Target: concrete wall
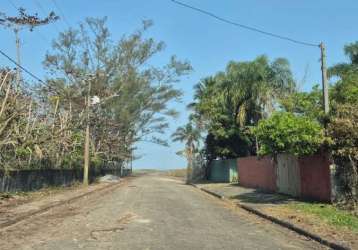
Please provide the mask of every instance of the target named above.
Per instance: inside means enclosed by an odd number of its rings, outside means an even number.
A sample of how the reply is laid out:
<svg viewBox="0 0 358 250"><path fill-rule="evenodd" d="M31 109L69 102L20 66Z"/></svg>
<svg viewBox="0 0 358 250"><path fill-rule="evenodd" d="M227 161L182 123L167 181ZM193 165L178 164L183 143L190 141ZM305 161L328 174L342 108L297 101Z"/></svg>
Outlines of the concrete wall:
<svg viewBox="0 0 358 250"><path fill-rule="evenodd" d="M83 175L82 169L40 169L38 170L28 170L10 171L6 173L0 171L0 192L8 192L31 191L41 189L41 188L51 186L68 186L72 184L77 181L82 181ZM104 168L102 169L90 169L89 176L90 183L94 181L96 177L102 176L107 174L111 174L121 176L120 169L108 169ZM124 171L121 175L128 175L128 171Z"/></svg>
<svg viewBox="0 0 358 250"><path fill-rule="evenodd" d="M256 156L249 157L237 158L238 173L240 186L241 185L245 187L258 188L266 191L270 191L272 192L276 191L276 175L274 163L271 157L264 157L260 159Z"/></svg>
<svg viewBox="0 0 358 250"><path fill-rule="evenodd" d="M308 199L331 202L331 180L330 167L331 163L326 155L314 155L312 156L302 157L298 159L300 169L301 187L301 197Z"/></svg>
<svg viewBox="0 0 358 250"><path fill-rule="evenodd" d="M297 158L295 157L287 157L287 155L279 155L275 163L271 157L265 157L260 160L257 156L240 158L237 160L239 180L240 185L247 187L262 189L262 190L279 192L290 195L306 199L329 202L331 201L331 179L330 166L331 164L327 156L327 155L322 154Z"/></svg>

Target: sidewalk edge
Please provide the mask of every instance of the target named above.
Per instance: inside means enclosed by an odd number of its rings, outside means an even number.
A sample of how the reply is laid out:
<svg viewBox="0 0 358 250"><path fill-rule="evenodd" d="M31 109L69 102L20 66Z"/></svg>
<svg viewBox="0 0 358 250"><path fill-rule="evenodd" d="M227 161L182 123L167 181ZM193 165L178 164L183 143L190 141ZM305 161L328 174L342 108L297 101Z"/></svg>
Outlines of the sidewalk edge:
<svg viewBox="0 0 358 250"><path fill-rule="evenodd" d="M226 197L214 192L204 188L202 188L194 184L190 184L194 187L215 197L223 200L241 208L260 217L268 220L274 223L279 225L296 232L297 233L304 236L316 241L323 245L324 245L336 250L350 250L351 248L332 242L329 241L316 234L296 226L286 221L285 221L264 213L250 206L243 204L234 202L230 199Z"/></svg>

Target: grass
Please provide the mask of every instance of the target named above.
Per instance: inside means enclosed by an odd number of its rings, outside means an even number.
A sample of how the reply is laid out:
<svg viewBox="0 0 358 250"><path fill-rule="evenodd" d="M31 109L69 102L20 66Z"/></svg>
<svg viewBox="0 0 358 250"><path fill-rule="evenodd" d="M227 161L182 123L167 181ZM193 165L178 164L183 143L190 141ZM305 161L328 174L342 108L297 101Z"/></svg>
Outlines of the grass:
<svg viewBox="0 0 358 250"><path fill-rule="evenodd" d="M311 203L297 202L299 203L294 203L287 205L298 212L316 216L323 221L337 228L345 228L350 230L358 234L358 217L346 211L341 210L333 206L334 205L315 203Z"/></svg>
<svg viewBox="0 0 358 250"><path fill-rule="evenodd" d="M187 174L187 170L185 169L176 169L172 170L169 170L168 173L169 176L178 177L182 178L186 177Z"/></svg>
<svg viewBox="0 0 358 250"><path fill-rule="evenodd" d="M52 194L66 190L69 190L78 188L81 184L81 183L77 181L72 184L73 185L67 186L50 186L44 187L38 190L34 190L25 192L26 191L10 192L6 192L0 193L0 200L4 200L17 197L30 198L30 197L43 196Z"/></svg>

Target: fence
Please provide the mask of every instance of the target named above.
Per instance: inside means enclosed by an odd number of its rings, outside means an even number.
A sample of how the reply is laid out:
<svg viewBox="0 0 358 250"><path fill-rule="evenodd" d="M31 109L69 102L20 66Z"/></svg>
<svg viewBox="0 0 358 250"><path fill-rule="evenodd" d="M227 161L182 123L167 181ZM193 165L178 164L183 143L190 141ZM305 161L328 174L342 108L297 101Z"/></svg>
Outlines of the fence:
<svg viewBox="0 0 358 250"><path fill-rule="evenodd" d="M10 171L6 172L0 171L0 192L7 192L30 191L37 190L45 187L52 186L68 186L72 184L77 181L82 181L83 175L83 169L39 169L37 170L24 170ZM114 168L92 168L89 172L89 181L93 182L97 177L106 175L107 174L111 174L119 176L125 176L130 174L130 170L126 169Z"/></svg>
<svg viewBox="0 0 358 250"><path fill-rule="evenodd" d="M232 160L218 160L212 161L209 165L209 180L215 182L232 182L238 179L240 184L245 187L255 188L271 192L276 192L306 199L330 202L334 198L336 186L334 174L331 170L331 163L326 154L319 154L311 156L301 157L285 154L280 154L274 159L271 157L264 157L260 158L256 156L244 157ZM233 171L234 167L238 171Z"/></svg>
<svg viewBox="0 0 358 250"><path fill-rule="evenodd" d="M301 196L307 198L312 199L316 199L326 201L330 201L332 198L331 190L332 190L333 183L331 183L331 173L330 168L331 164L332 164L327 155L314 155L312 156L302 157L298 159L299 164L300 168L301 190Z"/></svg>
<svg viewBox="0 0 358 250"><path fill-rule="evenodd" d="M213 181L214 182L237 182L238 178L237 169L236 159L230 159L228 160L215 160L210 163L209 168L209 180Z"/></svg>
<svg viewBox="0 0 358 250"><path fill-rule="evenodd" d="M275 191L281 193L303 198L322 201L331 201L331 178L330 167L331 163L326 155L322 154L298 158L294 156L282 154L277 156L276 160L266 157L260 159L256 157L246 157L238 159L238 171L240 183L242 186L258 188L269 191Z"/></svg>
<svg viewBox="0 0 358 250"><path fill-rule="evenodd" d="M247 187L254 188L258 188L267 191L272 191L272 192L276 191L276 178L274 161L271 157L267 157L259 158L255 156L239 158L238 157L237 161L239 180L241 185Z"/></svg>

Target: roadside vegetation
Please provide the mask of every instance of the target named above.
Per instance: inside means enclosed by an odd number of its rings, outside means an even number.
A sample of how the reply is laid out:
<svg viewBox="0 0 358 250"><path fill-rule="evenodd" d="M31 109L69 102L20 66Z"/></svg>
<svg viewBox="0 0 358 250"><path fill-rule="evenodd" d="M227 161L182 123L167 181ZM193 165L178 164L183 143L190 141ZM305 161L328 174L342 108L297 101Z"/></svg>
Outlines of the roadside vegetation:
<svg viewBox="0 0 358 250"><path fill-rule="evenodd" d="M16 206L24 203L31 202L35 200L39 200L45 197L50 197L55 195L59 193L68 192L66 191L70 192L81 188L81 183L79 182L75 182L69 186L50 186L42 188L38 190L31 191L7 192L0 193L0 208L5 207Z"/></svg>
<svg viewBox="0 0 358 250"><path fill-rule="evenodd" d="M46 80L38 84L27 82L23 76L19 81L16 73L9 68L1 67L0 73L0 170L52 168L60 169L67 168L82 168L86 125L90 124L90 160L93 167L120 165L132 159L136 142L145 141L163 145L168 143L160 137L168 126L168 119L176 116L178 112L168 107L168 103L178 101L182 94L176 85L180 78L193 70L187 61L181 61L174 55L168 59L168 63L161 66L153 66L150 59L164 50L165 44L146 35L147 30L154 24L150 21L144 21L141 27L129 34L124 34L118 41L113 38L106 24L106 18L88 18L79 25L60 32L43 60L43 65L47 73Z"/></svg>
<svg viewBox="0 0 358 250"><path fill-rule="evenodd" d="M186 178L187 176L187 169L175 169L167 171L167 173L169 176L181 178Z"/></svg>
<svg viewBox="0 0 358 250"><path fill-rule="evenodd" d="M357 215L347 211L341 210L334 206L329 204L312 203L298 202L287 205L287 207L294 210L295 212L302 213L309 215L313 215L316 216L324 222L337 228L338 229L344 228L353 231L358 234L358 219Z"/></svg>
<svg viewBox="0 0 358 250"><path fill-rule="evenodd" d="M200 133L203 137L203 147L196 148L195 155L188 158L189 164L200 155L208 162L217 159L226 159L257 155L270 155L274 156L280 153L289 153L298 156L310 155L320 152L328 152L336 166L336 173L342 195L336 202L346 208L356 210L358 202L358 55L358 41L345 46L344 51L348 59L347 63L339 63L328 69L330 80L330 114L324 114L322 92L319 85L314 85L311 91L306 92L300 91L292 73L287 59L281 58L271 60L265 56L260 56L251 61L230 61L225 70L203 79L195 86L194 102L187 106L190 112L189 123L191 136L182 137L188 151L191 144L199 145L200 137L197 142L188 142L194 138L193 134ZM178 129L174 136L183 131L183 127Z"/></svg>

